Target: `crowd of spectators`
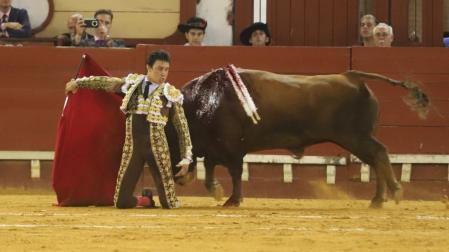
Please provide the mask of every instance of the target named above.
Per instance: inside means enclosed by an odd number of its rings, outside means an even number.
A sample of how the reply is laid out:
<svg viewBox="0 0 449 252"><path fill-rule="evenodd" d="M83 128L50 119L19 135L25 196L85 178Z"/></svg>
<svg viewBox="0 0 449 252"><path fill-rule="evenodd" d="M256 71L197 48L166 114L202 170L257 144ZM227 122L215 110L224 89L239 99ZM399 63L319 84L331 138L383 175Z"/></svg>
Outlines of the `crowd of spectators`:
<svg viewBox="0 0 449 252"><path fill-rule="evenodd" d="M59 46L69 46L92 47L124 47L125 45L124 40L112 39L110 35L111 34L113 19L113 11L106 9L100 9L95 12L94 17L96 21L95 26L93 29L93 34L86 32L86 24L84 19L82 15L78 13L71 15L68 20L67 23L68 32L62 34L57 37L56 44Z"/></svg>
<svg viewBox="0 0 449 252"><path fill-rule="evenodd" d="M362 41L362 45L365 47L391 47L393 40L393 28L387 24L382 22L378 23L376 17L370 14L362 16L360 20L360 37Z"/></svg>
<svg viewBox="0 0 449 252"><path fill-rule="evenodd" d="M90 47L125 47L124 40L111 38L111 32L114 16L112 11L107 9L100 9L95 12L94 17L98 25L90 28L89 32L82 14L76 13L69 16L67 23L67 32L56 37L55 44L59 46ZM24 9L14 8L12 5L12 0L0 0L0 38L30 38L32 35L28 12ZM388 24L381 22L379 23L374 15L368 14L361 17L360 22L360 28L359 32L362 45L366 47L391 47L393 40L393 28ZM185 46L202 46L206 31L207 25L207 21L200 17L191 17L184 23L178 24L178 31L184 34L186 41ZM256 22L243 29L240 34L240 40L243 45L252 46L269 46L272 40L267 23ZM449 35L445 32L443 41L445 46L449 48Z"/></svg>

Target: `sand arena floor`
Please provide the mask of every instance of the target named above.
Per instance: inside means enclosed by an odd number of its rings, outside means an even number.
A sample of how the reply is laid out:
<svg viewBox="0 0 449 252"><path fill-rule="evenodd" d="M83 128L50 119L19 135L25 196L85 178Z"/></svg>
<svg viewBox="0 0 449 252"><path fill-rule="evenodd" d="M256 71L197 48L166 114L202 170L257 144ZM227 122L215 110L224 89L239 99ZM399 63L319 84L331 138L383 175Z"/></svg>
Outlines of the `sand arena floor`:
<svg viewBox="0 0 449 252"><path fill-rule="evenodd" d="M225 209L221 207L211 198L192 197L182 197L183 208L174 210L152 209L142 209L120 210L109 207L76 207L64 208L52 206L55 201L55 196L51 194L12 194L2 191L0 195L0 251L7 251L201 251L449 251L449 210L446 204L438 201L404 201L397 205L389 201L382 210L367 209L369 201L351 200L306 200L284 199L258 199L246 198L240 208Z"/></svg>

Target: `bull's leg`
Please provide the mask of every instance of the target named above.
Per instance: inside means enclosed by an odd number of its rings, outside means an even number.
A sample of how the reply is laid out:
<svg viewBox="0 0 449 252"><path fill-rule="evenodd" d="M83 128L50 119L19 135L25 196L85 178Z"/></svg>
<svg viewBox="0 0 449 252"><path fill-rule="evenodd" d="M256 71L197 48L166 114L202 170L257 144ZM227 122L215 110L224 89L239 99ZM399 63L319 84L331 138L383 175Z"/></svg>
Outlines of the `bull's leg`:
<svg viewBox="0 0 449 252"><path fill-rule="evenodd" d="M392 196L396 203L397 204L402 200L403 194L402 186L401 185L397 180L392 168L388 155L387 151L383 145L376 141L376 143L377 143L382 146L383 150L383 151L379 153L378 157L378 161L379 165L383 168L382 171L384 174L385 178L385 182Z"/></svg>
<svg viewBox="0 0 449 252"><path fill-rule="evenodd" d="M377 180L376 189L376 193L371 202L371 208L381 208L383 203L385 200L385 190L387 185L394 198L397 203L402 197L402 190L401 186L396 179L391 166L386 148L374 138L370 137L362 140L357 140L349 144L347 143L342 145L359 158L365 163L373 167L376 173Z"/></svg>
<svg viewBox="0 0 449 252"><path fill-rule="evenodd" d="M376 172L376 176L378 177L377 184L377 189L376 194L371 203L371 207L376 208L381 208L384 201L385 189L385 185L387 185L397 204L402 197L402 189L400 184L396 179L392 168L389 160L388 153L384 145L383 145L376 140L371 138L365 142L365 148L371 152L365 154L366 163L373 167Z"/></svg>
<svg viewBox="0 0 449 252"><path fill-rule="evenodd" d="M243 158L241 158L237 161L235 161L226 165L230 174L232 178L233 189L232 194L229 199L225 202L224 207L238 207L243 200L241 192L241 177L243 169L242 164L243 166Z"/></svg>
<svg viewBox="0 0 449 252"><path fill-rule="evenodd" d="M214 173L215 169L216 164L217 165L216 161L211 159L212 158L205 157L204 163L206 176L205 177L205 186L209 193L213 196L215 200L220 201L221 201L222 198L224 193L224 190L222 186L219 182L215 177Z"/></svg>

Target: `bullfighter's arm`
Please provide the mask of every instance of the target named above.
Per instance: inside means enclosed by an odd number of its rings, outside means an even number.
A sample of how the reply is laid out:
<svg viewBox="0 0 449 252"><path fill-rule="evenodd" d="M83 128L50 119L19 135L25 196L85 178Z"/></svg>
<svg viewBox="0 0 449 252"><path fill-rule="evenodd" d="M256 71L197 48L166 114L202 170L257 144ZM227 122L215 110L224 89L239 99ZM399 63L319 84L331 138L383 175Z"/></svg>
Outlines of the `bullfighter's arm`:
<svg viewBox="0 0 449 252"><path fill-rule="evenodd" d="M186 117L182 105L183 99L183 95L179 90L172 86L168 84L164 89L164 95L172 104L172 109L171 118L177 133L179 141L180 151L181 157L182 159L178 166L182 166L190 164L192 161L192 144L190 136L189 129Z"/></svg>
<svg viewBox="0 0 449 252"><path fill-rule="evenodd" d="M125 84L125 79L115 77L103 76L91 76L89 77L84 77L70 80L66 85L66 93L76 93L78 88L84 88L100 90L104 90L108 92L121 92L121 86Z"/></svg>
<svg viewBox="0 0 449 252"><path fill-rule="evenodd" d="M179 140L180 152L182 158L181 163L184 164L190 164L192 161L192 145L187 120L185 116L182 104L174 103L173 107L174 111L172 118Z"/></svg>

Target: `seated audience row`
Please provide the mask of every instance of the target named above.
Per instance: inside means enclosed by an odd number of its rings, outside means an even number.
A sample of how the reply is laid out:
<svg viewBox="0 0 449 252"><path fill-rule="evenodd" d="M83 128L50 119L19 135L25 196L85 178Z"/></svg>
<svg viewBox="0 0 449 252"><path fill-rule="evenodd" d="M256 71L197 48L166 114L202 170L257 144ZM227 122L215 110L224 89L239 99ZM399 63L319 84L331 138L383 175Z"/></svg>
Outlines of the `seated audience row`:
<svg viewBox="0 0 449 252"><path fill-rule="evenodd" d="M393 40L393 28L385 23L377 23L376 17L370 14L362 16L360 20L360 38L361 36L363 46L368 47L391 47Z"/></svg>
<svg viewBox="0 0 449 252"><path fill-rule="evenodd" d="M205 33L207 26L207 21L202 18L198 17L192 17L187 20L185 24L182 23L178 25L178 31L184 33L187 42L184 44L187 46L202 46ZM266 46L270 44L271 40L271 35L269 30L267 24L260 22L256 22L243 30L240 35L240 40L243 45L254 46Z"/></svg>
<svg viewBox="0 0 449 252"><path fill-rule="evenodd" d="M95 12L94 17L98 22L98 26L94 30L94 36L86 32L86 26L82 15L78 13L71 16L69 18L67 25L69 32L58 36L57 41L57 45L62 46L69 46L92 47L124 47L125 45L123 40L112 39L110 35L112 27L113 15L111 10L104 9L100 9Z"/></svg>
<svg viewBox="0 0 449 252"><path fill-rule="evenodd" d="M112 10L100 9L95 12L94 17L98 22L98 27L94 28L93 34L86 33L86 25L82 15L77 13L70 16L67 23L68 32L58 36L56 44L60 46L101 47L124 47L125 45L123 40L112 39L110 35L112 27L113 15ZM27 10L15 8L12 5L12 0L0 0L0 38L26 38L31 37L31 28ZM360 21L360 35L363 46L390 47L393 40L393 28L385 23L378 23L375 16L369 14L363 16ZM190 17L186 23L178 24L178 30L184 34L186 39L186 46L202 46L207 26L207 21L199 17ZM254 46L268 46L271 42L271 34L266 23L257 22L244 29L240 34L240 40L243 45Z"/></svg>
<svg viewBox="0 0 449 252"><path fill-rule="evenodd" d="M94 30L94 34L89 34L86 30L86 25L82 14L76 13L70 16L67 22L68 32L57 36L56 45L61 46L100 47L125 47L124 40L111 39L110 35L112 27L113 15L112 10L102 9L95 11L94 18L98 20L99 25ZM31 27L27 11L24 9L20 9L12 7L12 0L0 0L0 38L26 38L31 37ZM207 21L199 17L192 17L184 24L178 25L178 30L184 34L187 41L185 45L194 46L202 46L207 25ZM242 31L240 38L242 44L256 46L265 46L270 44L271 40L271 36L267 24L258 22L253 24Z"/></svg>

